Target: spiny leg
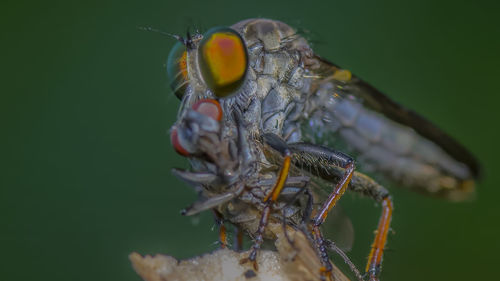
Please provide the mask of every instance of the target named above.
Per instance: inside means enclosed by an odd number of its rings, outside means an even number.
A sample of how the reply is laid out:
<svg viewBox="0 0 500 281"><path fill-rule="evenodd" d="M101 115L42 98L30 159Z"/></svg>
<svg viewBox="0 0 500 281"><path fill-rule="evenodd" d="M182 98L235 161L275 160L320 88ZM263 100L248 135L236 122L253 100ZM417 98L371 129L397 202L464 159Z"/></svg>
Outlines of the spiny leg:
<svg viewBox="0 0 500 281"><path fill-rule="evenodd" d="M325 202L323 204L319 212L316 216L314 220L314 225L319 227L326 219L329 211L335 206L339 199L343 196L352 177L354 170L355 166L353 161L349 159L345 166L343 167L346 171L340 182L338 182L336 186Z"/></svg>
<svg viewBox="0 0 500 281"><path fill-rule="evenodd" d="M243 264L249 261L252 262L253 266L256 271L258 270L258 266L256 262L257 254L263 242L263 236L265 229L267 225L270 212L270 204L266 205L262 212L261 219L260 219L258 228L255 234L254 243L252 247L251 251L248 257L240 261L240 264Z"/></svg>
<svg viewBox="0 0 500 281"><path fill-rule="evenodd" d="M333 251L341 257L342 257L345 263L349 266L351 270L359 281L364 281L363 277L357 268L347 255L332 241L325 239L324 240L324 244L329 250Z"/></svg>
<svg viewBox="0 0 500 281"><path fill-rule="evenodd" d="M362 193L369 196L378 202L382 202L383 211L379 223L367 266L366 271L372 281L378 281L378 275L380 271L383 253L386 242L392 214L392 202L388 194L387 190L365 175L357 173L355 179L351 182L354 172L354 164L353 159L343 153L332 150L328 148L306 143L289 144L290 149L297 160L296 164L308 166L317 172L320 177L327 179L331 179L332 175L337 175L336 179L340 178L334 189L325 202L313 221L313 234L324 265L322 272L326 277L330 278L331 270L331 265L326 251L325 242L321 233L320 226L325 220L329 212L335 205L345 192L349 185L353 191ZM338 176L338 168L344 168L342 176Z"/></svg>
<svg viewBox="0 0 500 281"><path fill-rule="evenodd" d="M324 244L324 240L320 231L319 226L323 223L327 216L328 212L336 203L344 193L353 175L355 165L353 159L343 153L331 150L327 148L315 145L305 143L287 144L278 136L271 134L266 134L264 137L264 142L283 155L290 155L290 151L292 152L297 164L304 164L316 169L318 171L326 166L341 168L344 170L344 174L333 191L325 202L317 215L313 221L313 235L323 266L320 270L324 279L331 280L331 276L332 266L328 257L327 250ZM270 197L268 195L266 199Z"/></svg>
<svg viewBox="0 0 500 281"><path fill-rule="evenodd" d="M290 153L285 156L284 162L277 181L271 192L264 198L265 206L263 210L257 231L255 234L255 241L252 247L251 253L248 258L249 261L253 262L255 270L258 270L256 261L257 253L260 248L263 241L263 235L265 231L265 227L267 226L269 217L271 210L272 205L277 199L283 188L289 170L290 164Z"/></svg>
<svg viewBox="0 0 500 281"><path fill-rule="evenodd" d="M378 280L378 274L380 273L383 254L387 240L388 232L390 228L390 224L392 216L393 208L393 203L390 197L385 197L382 202L382 213L379 222L377 230L375 239L372 245L372 248L369 255L368 262L366 267L366 271L369 275L370 281L374 281Z"/></svg>
<svg viewBox="0 0 500 281"><path fill-rule="evenodd" d="M331 280L331 274L332 266L328 257L327 248L321 232L320 227L325 220L329 212L335 205L345 192L348 186L354 191L368 196L378 202L382 202L383 208L381 217L366 269L371 281L379 281L377 276L380 272L382 258L392 215L392 202L386 189L367 176L359 173L354 173L355 166L352 158L340 152L324 147L307 143L303 143L287 144L277 136L272 134L265 134L264 139L265 143L269 145L283 155L286 155L284 167L289 164L291 152L292 152L296 166L309 166L312 171L316 171L317 175L328 180L335 179L337 184L313 220L312 232L321 258L324 265L321 271L324 277ZM278 182L274 189L266 198L266 203L270 198L276 200L282 188L277 190ZM264 210L263 215L266 224L270 209L269 203ZM280 178L283 174L283 169L280 175ZM343 172L339 175L340 169ZM356 175L354 179L352 175Z"/></svg>
<svg viewBox="0 0 500 281"><path fill-rule="evenodd" d="M263 242L263 236L266 227L268 223L269 216L271 211L272 204L276 202L285 184L289 171L291 160L291 153L286 146L286 144L277 136L273 134L264 134L264 140L266 143L271 142L277 142L280 146L282 148L281 153L284 157L283 164L276 182L273 188L269 194L264 198L264 202L265 206L262 212L258 228L255 234L254 243L248 258L243 260L239 263L245 263L248 261L252 262L255 270L259 270L256 261L258 250L260 249Z"/></svg>
<svg viewBox="0 0 500 281"><path fill-rule="evenodd" d="M308 157L316 158L321 161L315 163L321 163L333 165L333 166L343 168L345 171L341 179L337 184L332 192L322 206L320 210L313 220L313 234L324 266L320 269L322 274L330 281L332 268L323 237L321 233L320 227L326 219L329 211L333 208L339 199L343 196L352 177L355 167L353 159L343 153L315 146L302 144L294 146L295 150L300 153L309 153Z"/></svg>
<svg viewBox="0 0 500 281"><path fill-rule="evenodd" d="M317 249L320 254L320 258L323 264L323 265L320 269L320 271L322 278L328 280L332 280L332 271L333 267L328 256L327 250L323 236L319 227L320 226L313 226L313 234L314 240L316 244Z"/></svg>
<svg viewBox="0 0 500 281"><path fill-rule="evenodd" d="M387 242L388 232L389 232L393 209L393 203L388 191L385 188L369 177L363 174L355 172L350 184L349 189L367 196L382 204L382 212L379 221L374 241L371 249L366 268L366 273L369 277L371 281L379 280L378 276L381 271L381 265L385 246Z"/></svg>
<svg viewBox="0 0 500 281"><path fill-rule="evenodd" d="M333 208L339 199L343 196L352 177L354 170L355 165L352 159L347 159L346 163L343 168L346 170L340 182L338 182L335 188L328 198L323 204L319 212L314 219L313 233L317 244L320 255L324 265L320 270L325 276L328 280L331 280L332 268L327 252L327 249L319 227L321 226L326 219L329 211Z"/></svg>

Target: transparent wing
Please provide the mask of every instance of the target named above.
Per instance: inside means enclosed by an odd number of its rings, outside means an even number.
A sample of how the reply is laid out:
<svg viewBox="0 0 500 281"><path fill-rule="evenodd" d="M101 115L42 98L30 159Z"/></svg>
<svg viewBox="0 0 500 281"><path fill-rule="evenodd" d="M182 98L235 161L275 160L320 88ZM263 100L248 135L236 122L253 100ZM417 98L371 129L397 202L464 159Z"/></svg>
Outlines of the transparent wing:
<svg viewBox="0 0 500 281"><path fill-rule="evenodd" d="M330 240L334 242L338 248L342 250L347 252L351 250L354 243L354 228L351 219L347 216L342 207L339 205L333 208L329 214L327 219L321 227L324 234L325 238Z"/></svg>
<svg viewBox="0 0 500 281"><path fill-rule="evenodd" d="M317 72L322 77L330 77L332 82L336 86L334 90L340 97L354 99L362 104L363 107L368 108L403 126L413 129L421 136L435 143L452 157L460 162L465 163L476 179L480 174L480 166L477 160L468 150L439 128L417 113L397 103L375 88L358 77L347 71L328 61L316 56L320 62L320 66Z"/></svg>
<svg viewBox="0 0 500 281"><path fill-rule="evenodd" d="M468 198L474 189L474 180L478 178L480 171L479 165L475 158L462 146L437 127L416 113L401 106L350 72L317 57L320 65L310 72L315 79L307 101L308 119L303 122L302 133L306 141L330 147L347 153L356 160L357 170L379 178L383 178L399 186L408 187L423 193L444 197L454 200L460 200Z"/></svg>

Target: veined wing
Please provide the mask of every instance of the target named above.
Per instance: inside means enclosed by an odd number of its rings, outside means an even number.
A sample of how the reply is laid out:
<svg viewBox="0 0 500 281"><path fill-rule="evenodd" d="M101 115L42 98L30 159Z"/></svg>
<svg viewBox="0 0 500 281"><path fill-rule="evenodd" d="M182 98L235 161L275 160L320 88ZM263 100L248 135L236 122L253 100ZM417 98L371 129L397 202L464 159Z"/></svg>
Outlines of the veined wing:
<svg viewBox="0 0 500 281"><path fill-rule="evenodd" d="M315 76L320 77L314 86L311 96L308 100L309 106L309 120L304 122L303 133L311 141L327 145L337 149L345 149L356 158L362 171L382 174L388 179L398 184L416 189L423 192L458 200L464 199L473 189L473 182L480 176L480 168L478 162L470 152L440 129L418 114L393 101L372 86L345 70L323 59L316 57L319 63L318 67L312 71Z"/></svg>

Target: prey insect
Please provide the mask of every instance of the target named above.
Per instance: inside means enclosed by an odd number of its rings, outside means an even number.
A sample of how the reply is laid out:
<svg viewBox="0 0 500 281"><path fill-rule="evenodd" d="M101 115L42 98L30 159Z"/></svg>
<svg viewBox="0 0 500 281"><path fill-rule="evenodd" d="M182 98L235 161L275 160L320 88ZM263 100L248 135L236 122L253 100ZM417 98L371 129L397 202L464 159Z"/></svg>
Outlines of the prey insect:
<svg viewBox="0 0 500 281"><path fill-rule="evenodd" d="M283 22L265 19L249 19L235 24L229 28L214 28L203 34L195 34L186 38L175 37L180 40L170 53L167 68L172 87L181 101L178 118L171 131L171 140L175 150L190 160L191 171L175 169L174 174L193 185L199 191L200 199L185 210L184 215L191 215L206 210L213 210L221 229L221 243L226 244L224 222L230 222L251 236L254 242L247 259L241 262L255 262L264 239L274 239L280 234L273 225L284 223L287 227L303 231L322 265L317 269L320 279L331 279L332 266L327 251L330 242L324 238L321 227L336 204L347 190L363 194L381 204L382 211L365 270L367 279L378 280L393 210L393 203L388 191L363 172L383 175L389 182L421 192L454 200L464 199L473 192L475 179L479 177L480 169L474 157L457 142L419 115L402 107L351 73L315 55L305 39Z"/></svg>

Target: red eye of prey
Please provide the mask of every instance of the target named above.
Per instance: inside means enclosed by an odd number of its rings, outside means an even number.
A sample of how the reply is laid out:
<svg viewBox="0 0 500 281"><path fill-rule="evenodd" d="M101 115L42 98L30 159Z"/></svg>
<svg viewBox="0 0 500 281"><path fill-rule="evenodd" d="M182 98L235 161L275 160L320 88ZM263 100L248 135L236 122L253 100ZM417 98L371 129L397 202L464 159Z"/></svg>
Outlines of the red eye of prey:
<svg viewBox="0 0 500 281"><path fill-rule="evenodd" d="M222 109L218 101L211 99L202 99L195 103L192 107L193 110L198 112L217 121L221 121L223 114ZM190 156L191 153L184 147L183 147L178 135L177 128L174 127L170 134L171 139L171 143L177 153L183 156Z"/></svg>
<svg viewBox="0 0 500 281"><path fill-rule="evenodd" d="M182 146L179 140L177 130L175 127L171 132L171 136L170 134L171 139L171 143L177 153L183 156L189 156L190 153L183 147Z"/></svg>
<svg viewBox="0 0 500 281"><path fill-rule="evenodd" d="M198 58L201 71L204 81L217 97L224 97L236 91L241 85L244 80L248 65L248 57L246 47L240 35L235 31L229 28L223 28L219 27L210 30L205 34L203 39L200 44Z"/></svg>
<svg viewBox="0 0 500 281"><path fill-rule="evenodd" d="M216 100L212 99L202 99L195 103L192 107L192 109L217 121L220 121L222 118L223 112L222 114L222 109L220 105Z"/></svg>

